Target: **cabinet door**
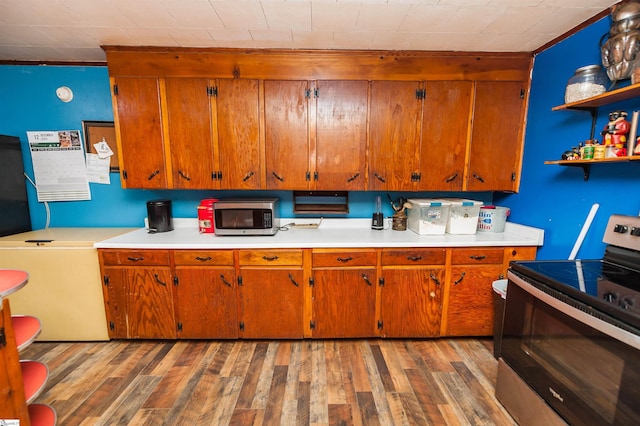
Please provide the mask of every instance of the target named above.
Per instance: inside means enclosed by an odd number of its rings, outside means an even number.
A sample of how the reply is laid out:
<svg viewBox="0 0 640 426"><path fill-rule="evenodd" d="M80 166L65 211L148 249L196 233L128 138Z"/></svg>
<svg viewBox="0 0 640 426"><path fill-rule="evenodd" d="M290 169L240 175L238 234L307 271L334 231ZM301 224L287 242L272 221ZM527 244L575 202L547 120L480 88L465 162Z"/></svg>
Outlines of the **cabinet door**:
<svg viewBox="0 0 640 426"><path fill-rule="evenodd" d="M319 81L315 84L317 89L316 106L316 168L317 174L316 189L323 190L365 190L365 172L368 90L369 85L367 81Z"/></svg>
<svg viewBox="0 0 640 426"><path fill-rule="evenodd" d="M215 81L216 89L216 96L212 98L215 113L214 122L217 129L214 133L214 138L217 138L217 162L220 173L218 177L218 184L220 189L260 189L264 173L260 159L260 119L259 96L259 84L257 80L239 79L220 79Z"/></svg>
<svg viewBox="0 0 640 426"><path fill-rule="evenodd" d="M178 337L182 338L211 339L219 338L226 339L238 337L237 293L237 283L234 268L190 267L176 267L177 285L174 289L176 293L176 312Z"/></svg>
<svg viewBox="0 0 640 426"><path fill-rule="evenodd" d="M344 269L319 269L313 271L313 300L312 304L313 332L313 338L341 338L372 337L376 335L375 307L376 297L376 268Z"/></svg>
<svg viewBox="0 0 640 426"><path fill-rule="evenodd" d="M420 133L423 100L419 93L421 82L379 81L373 81L371 90L370 123L370 156L368 185L370 190L414 190L415 176L419 171Z"/></svg>
<svg viewBox="0 0 640 426"><path fill-rule="evenodd" d="M121 179L123 188L163 189L167 187L167 180L165 164L159 82L157 78L137 78L119 77L114 79L114 101L116 114L115 120L120 158Z"/></svg>
<svg viewBox="0 0 640 426"><path fill-rule="evenodd" d="M175 314L173 305L171 273L169 267L163 268L137 267L128 269L127 319L130 338L161 339L176 338Z"/></svg>
<svg viewBox="0 0 640 426"><path fill-rule="evenodd" d="M310 184L309 151L309 127L308 120L309 110L308 101L310 94L308 83L304 81L264 81L265 99L265 134L266 180L268 189L280 189L301 190L308 189Z"/></svg>
<svg viewBox="0 0 640 426"><path fill-rule="evenodd" d="M204 78L165 78L165 84L168 128L167 130L171 156L172 187L178 189L208 189L213 188L212 174L213 170L213 153L211 133L211 115L209 106L208 85L208 80Z"/></svg>
<svg viewBox="0 0 640 426"><path fill-rule="evenodd" d="M434 337L440 335L440 323L442 311L442 293L441 289L444 283L444 268L415 268L407 269L385 268L382 274L384 285L381 292L381 334L385 337Z"/></svg>
<svg viewBox="0 0 640 426"><path fill-rule="evenodd" d="M502 265L466 265L451 267L451 282L449 286L449 293L447 309L447 319L446 336L489 336L493 334L493 321L494 315L492 282L502 277Z"/></svg>
<svg viewBox="0 0 640 426"><path fill-rule="evenodd" d="M303 272L302 268L290 269L240 268L241 282L239 287L241 326L240 335L244 338L280 338L297 339L303 337L303 295L302 288Z"/></svg>
<svg viewBox="0 0 640 426"><path fill-rule="evenodd" d="M524 99L524 92L525 86L523 82L480 81L476 83L472 133L467 181L467 191L516 191L519 179L523 141L522 135Z"/></svg>
<svg viewBox="0 0 640 426"><path fill-rule="evenodd" d="M107 318L109 322L110 337L115 338L165 339L176 337L175 321L171 285L172 287L171 275L169 267L147 267L139 266L134 268L130 267L126 268L110 267L105 268L105 277L107 313Z"/></svg>
<svg viewBox="0 0 640 426"><path fill-rule="evenodd" d="M127 304L128 284L127 269L114 267L104 267L103 290L107 322L109 337L113 339L121 339L128 338L127 317Z"/></svg>
<svg viewBox="0 0 640 426"><path fill-rule="evenodd" d="M415 189L425 191L437 190L452 191L460 191L463 187L464 173L469 135L472 83L468 81L426 81L425 86L425 92L424 111L422 121L422 139L420 153L420 178Z"/></svg>

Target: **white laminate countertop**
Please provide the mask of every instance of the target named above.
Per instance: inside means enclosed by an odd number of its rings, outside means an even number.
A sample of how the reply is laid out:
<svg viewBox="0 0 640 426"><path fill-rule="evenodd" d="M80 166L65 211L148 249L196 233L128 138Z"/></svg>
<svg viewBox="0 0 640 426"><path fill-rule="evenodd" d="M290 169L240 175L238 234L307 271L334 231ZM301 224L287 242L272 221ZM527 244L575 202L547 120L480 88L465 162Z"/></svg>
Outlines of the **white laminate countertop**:
<svg viewBox="0 0 640 426"><path fill-rule="evenodd" d="M408 229L404 231L394 231L390 229L390 220L385 220L385 230L379 231L371 230L371 219L324 219L317 229L293 228L278 231L275 236L219 236L199 233L197 219L174 219L174 231L151 234L144 228L138 229L94 243L95 248L146 249L231 249L246 248L250 249L265 248L356 248L379 247L466 247L501 246L542 246L544 239L544 230L527 226L507 222L503 233L479 232L474 235L420 235ZM280 224L297 223L317 223L319 219L294 219L282 218Z"/></svg>

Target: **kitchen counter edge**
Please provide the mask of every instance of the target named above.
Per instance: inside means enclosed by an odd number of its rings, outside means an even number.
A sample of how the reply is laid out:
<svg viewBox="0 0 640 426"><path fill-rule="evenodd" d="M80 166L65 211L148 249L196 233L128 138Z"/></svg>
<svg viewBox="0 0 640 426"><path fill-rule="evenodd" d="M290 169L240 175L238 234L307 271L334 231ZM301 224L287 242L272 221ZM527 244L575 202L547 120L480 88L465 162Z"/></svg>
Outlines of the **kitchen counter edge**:
<svg viewBox="0 0 640 426"><path fill-rule="evenodd" d="M481 232L471 235L419 235L410 230L402 231L394 231L389 229L378 231L370 229L370 219L335 219L325 220L318 229L306 229L292 228L288 230L280 230L275 236L217 236L213 234L199 234L197 226L193 226L189 219L177 219L175 229L169 232L150 234L144 227L130 232L94 243L94 248L109 249L185 249L204 250L227 249L256 249L353 248L451 247L530 246L542 246L544 241L544 230L523 225L507 222L503 233Z"/></svg>

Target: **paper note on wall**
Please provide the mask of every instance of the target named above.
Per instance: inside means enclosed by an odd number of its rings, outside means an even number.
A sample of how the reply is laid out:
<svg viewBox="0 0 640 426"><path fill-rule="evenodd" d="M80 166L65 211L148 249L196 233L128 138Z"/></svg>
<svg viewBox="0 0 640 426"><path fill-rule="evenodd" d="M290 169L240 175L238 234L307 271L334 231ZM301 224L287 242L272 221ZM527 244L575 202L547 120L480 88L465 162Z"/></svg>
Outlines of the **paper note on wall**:
<svg viewBox="0 0 640 426"><path fill-rule="evenodd" d="M91 200L91 195L87 175L83 146L79 130L66 130L64 131L28 131L27 135L33 164L38 201L54 201Z"/></svg>

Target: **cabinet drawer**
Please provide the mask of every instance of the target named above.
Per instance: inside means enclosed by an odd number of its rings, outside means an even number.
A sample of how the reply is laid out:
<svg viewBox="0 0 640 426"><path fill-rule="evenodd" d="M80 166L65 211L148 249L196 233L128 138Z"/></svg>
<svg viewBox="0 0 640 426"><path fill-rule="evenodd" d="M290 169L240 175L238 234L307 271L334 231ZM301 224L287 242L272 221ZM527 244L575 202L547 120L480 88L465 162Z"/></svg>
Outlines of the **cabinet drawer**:
<svg viewBox="0 0 640 426"><path fill-rule="evenodd" d="M352 250L346 251L342 250L340 251L331 251L327 252L319 251L314 251L312 255L312 267L338 267L361 266L376 266L377 262L377 252L373 250Z"/></svg>
<svg viewBox="0 0 640 426"><path fill-rule="evenodd" d="M240 266L293 266L302 266L302 250L285 250L270 249L266 250L239 250L239 262Z"/></svg>
<svg viewBox="0 0 640 426"><path fill-rule="evenodd" d="M382 254L382 266L395 265L444 265L446 261L446 249L442 248L437 248L433 249L383 249Z"/></svg>
<svg viewBox="0 0 640 426"><path fill-rule="evenodd" d="M104 265L170 265L169 250L129 250L125 251L109 250L101 250Z"/></svg>
<svg viewBox="0 0 640 426"><path fill-rule="evenodd" d="M504 248L475 248L473 249L453 250L451 264L500 264L503 262Z"/></svg>
<svg viewBox="0 0 640 426"><path fill-rule="evenodd" d="M176 265L217 266L234 266L233 255L233 251L229 250L213 251L181 250L173 252L174 260Z"/></svg>

